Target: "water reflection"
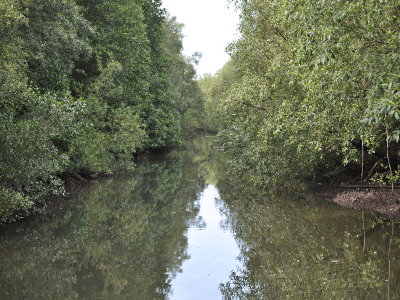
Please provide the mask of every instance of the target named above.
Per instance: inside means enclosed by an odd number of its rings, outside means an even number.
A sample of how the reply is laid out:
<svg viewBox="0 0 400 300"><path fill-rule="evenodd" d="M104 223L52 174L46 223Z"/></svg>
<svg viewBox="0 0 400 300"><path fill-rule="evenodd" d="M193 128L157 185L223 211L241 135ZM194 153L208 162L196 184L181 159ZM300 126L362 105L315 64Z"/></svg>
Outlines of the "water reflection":
<svg viewBox="0 0 400 300"><path fill-rule="evenodd" d="M261 195L242 188L230 180L222 180L218 185L221 197L225 205L227 220L225 225L234 233L241 252L240 257L243 266L240 270L231 272L230 280L220 285L220 289L225 299L400 299L399 278L400 265L398 259L400 252L398 243L391 248L391 280L388 287L389 268L388 252L391 235L391 222L380 222L373 214L350 210L346 210L306 194L302 195L269 194ZM399 237L398 224L392 240ZM364 243L364 231L366 237Z"/></svg>
<svg viewBox="0 0 400 300"><path fill-rule="evenodd" d="M202 221L198 218L199 206L199 197L205 186L205 180L196 173L199 163L192 163L179 156L161 161L143 164L138 169L136 173L115 179L103 180L92 184L74 200L75 205L73 209L58 219L27 227L20 236L3 241L0 246L2 255L0 263L0 299L167 299L171 291L171 278L181 271L182 262L189 258L187 251L188 246L186 233L189 226L202 227Z"/></svg>
<svg viewBox="0 0 400 300"><path fill-rule="evenodd" d="M221 299L221 294L218 289L219 284L229 279L230 270L236 270L237 266L236 259L239 253L235 240L229 231L225 231L220 225L221 221L221 216L215 200L218 199L218 190L213 186L208 186L205 190L200 198L201 209L199 213L203 218L206 225L204 228L190 228L187 235L189 244L188 253L190 253L191 259L183 262L182 271L172 282L172 290L171 299L188 299Z"/></svg>
<svg viewBox="0 0 400 300"><path fill-rule="evenodd" d="M73 202L72 209L58 218L41 222L17 224L12 235L0 234L0 299L221 299L400 299L399 226L391 224L368 213L343 209L306 193L288 194L278 191L262 192L248 186L246 182L234 177L227 167L226 156L213 146L213 137L196 138L187 150L175 152L166 158L141 164L135 173L114 179L92 182ZM390 251L390 282L389 277L389 247Z"/></svg>

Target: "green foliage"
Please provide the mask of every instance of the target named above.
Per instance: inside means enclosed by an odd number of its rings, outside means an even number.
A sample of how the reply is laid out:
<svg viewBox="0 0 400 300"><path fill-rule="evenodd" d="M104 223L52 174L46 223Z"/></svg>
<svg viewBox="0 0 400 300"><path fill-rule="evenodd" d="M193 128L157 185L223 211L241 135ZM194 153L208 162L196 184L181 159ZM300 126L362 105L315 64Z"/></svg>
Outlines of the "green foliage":
<svg viewBox="0 0 400 300"><path fill-rule="evenodd" d="M115 74L122 70L121 65L115 61L110 61L104 68L100 62L98 66L100 74L92 84L88 88L88 93L83 114L83 122L76 124L76 128L79 132L79 139L73 140L69 134L59 139L58 142L62 142L64 148L68 150L69 156L73 159L68 170L78 170L96 174L99 172L111 173L118 169L129 169L133 168L131 161L132 155L143 143L146 136L141 121L139 117L132 107L125 107L113 108L108 105L108 100L121 94L121 87L117 87L114 83Z"/></svg>
<svg viewBox="0 0 400 300"><path fill-rule="evenodd" d="M236 169L245 172L253 183L263 185L275 185L283 182L288 178L299 178L324 168L335 168L342 164L361 163L361 151L353 145L361 140L368 151L367 158L372 166L378 158L386 156L386 142L385 131L387 126L389 141L399 141L399 99L400 68L398 51L400 47L399 20L399 4L395 1L316 2L310 1L255 1L232 1L241 12L240 39L227 48L239 75L219 102L221 115L219 136L226 149L242 155L235 163ZM399 145L391 142L388 152L392 161L397 161ZM374 153L380 154L377 158Z"/></svg>
<svg viewBox="0 0 400 300"><path fill-rule="evenodd" d="M18 3L6 1L14 11L0 9L1 13L8 17L6 24L1 28L0 83L0 171L0 183L1 221L15 220L14 212L21 209L25 213L34 203L41 202L48 193L62 193L62 182L54 176L68 164L68 157L57 150L52 142L53 138L71 128L83 106L81 101L73 99L67 95L54 96L48 93L42 95L28 86L28 79L25 75L27 65L25 60L26 56L22 48L23 42L18 31L19 26L26 26L26 20L20 12Z"/></svg>
<svg viewBox="0 0 400 300"><path fill-rule="evenodd" d="M71 77L74 67L74 62L81 56L88 57L93 49L90 47L88 37L94 33L94 29L88 21L83 18L81 11L74 0L42 0L34 1L28 0L23 7L25 15L30 21L20 28L21 36L24 40L24 49L28 56L28 75L32 84L38 86L42 92L68 92L71 84Z"/></svg>
<svg viewBox="0 0 400 300"><path fill-rule="evenodd" d="M183 47L182 41L184 36L182 32L184 25L178 22L176 18L167 14L166 20L163 24L164 38L163 43L164 53L169 65L168 68L168 76L171 88L171 95L173 102L173 111L179 121L183 137L187 138L193 136L196 129L203 128L207 126L205 119L204 104L204 100L196 80L196 72L195 67L201 58L201 53L197 52L190 57L182 55Z"/></svg>
<svg viewBox="0 0 400 300"><path fill-rule="evenodd" d="M143 299L165 299L172 289L170 280L181 271L182 263L189 258L187 251L188 247L187 232L190 227L200 225L198 197L205 188L205 180L197 175L198 163L180 158L152 163L141 164L134 173L116 178L93 182L74 199L76 208L41 223L34 227L28 226L20 237L9 242L0 243L0 252L9 254L0 260L0 273L4 275L0 287L0 295L11 299L20 298L27 293L33 298L70 299L78 298ZM89 280L91 287L88 291Z"/></svg>
<svg viewBox="0 0 400 300"><path fill-rule="evenodd" d="M16 216L22 217L42 203L48 194L63 194L64 184L60 178L76 172L90 177L100 172L111 173L119 169L133 169L132 156L139 148L174 146L181 144L179 121L186 110L177 112L170 88L167 58L163 46L165 13L159 0L135 1L81 0L3 0L0 4L0 215L1 221L14 220ZM192 68L189 82L192 89L194 76L192 64L188 63ZM195 116L194 109L203 106L190 104L187 108L192 108L191 116Z"/></svg>
<svg viewBox="0 0 400 300"><path fill-rule="evenodd" d="M122 70L116 74L114 79L116 86L121 89L121 93L108 98L107 103L112 109L131 106L143 121L148 138L143 143L143 148L179 145L180 141L178 124L172 110L172 100L169 93L169 88L166 70L166 64L161 45L163 33L162 26L164 15L160 1L117 1L96 0L92 1L78 1L85 9L85 17L98 29L98 33L93 38L92 42L95 53L90 60L80 60L79 65L79 72L75 73L76 80L90 81L99 74L99 69L94 67L95 56L99 57L104 65L110 55L121 64Z"/></svg>
<svg viewBox="0 0 400 300"><path fill-rule="evenodd" d="M1 215L0 222L12 222L19 218L15 215L15 211L27 211L31 208L34 203L30 200L29 196L24 197L22 194L12 190L4 189L0 190L0 217Z"/></svg>
<svg viewBox="0 0 400 300"><path fill-rule="evenodd" d="M206 123L209 130L213 131L217 131L219 124L220 126L221 121L219 118L220 113L218 110L220 103L224 98L227 94L232 86L236 81L240 79L239 74L232 60L229 60L221 69L217 71L215 75L205 74L198 81L200 89L204 96L205 100Z"/></svg>
<svg viewBox="0 0 400 300"><path fill-rule="evenodd" d="M14 195L20 195L24 198L29 196L32 204L43 201L45 195L52 193L62 193L63 183L55 175L63 171L69 165L69 157L58 150L53 142L59 135L76 135L76 124L83 107L83 102L75 100L67 95L61 99L51 94L39 95L32 93L31 103L25 107L28 111L23 116L10 109L4 110L0 116L0 135L1 145L0 180L2 189L15 191Z"/></svg>
<svg viewBox="0 0 400 300"><path fill-rule="evenodd" d="M23 42L18 33L18 27L26 23L27 19L22 15L18 6L18 2L14 1L2 1L0 4L0 88L0 104L2 110L6 108L13 110L14 109L22 109L23 103L30 100L28 100L30 93L27 89L27 79L24 73L26 66L25 55L22 51L21 47Z"/></svg>

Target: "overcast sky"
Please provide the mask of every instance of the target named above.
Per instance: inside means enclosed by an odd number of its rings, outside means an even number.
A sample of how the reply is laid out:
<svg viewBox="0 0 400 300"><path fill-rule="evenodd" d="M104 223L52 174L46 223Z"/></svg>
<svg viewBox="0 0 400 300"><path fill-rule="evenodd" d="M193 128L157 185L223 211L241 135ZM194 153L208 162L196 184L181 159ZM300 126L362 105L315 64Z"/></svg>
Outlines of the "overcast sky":
<svg viewBox="0 0 400 300"><path fill-rule="evenodd" d="M237 39L236 31L238 20L238 13L234 11L233 6L227 7L228 3L227 0L162 0L164 8L168 10L171 15L177 17L177 21L185 25L183 32L185 36L183 43L184 48L183 55L190 55L196 51L201 52L203 56L197 68L198 75L202 75L206 73L214 74L219 69L228 61L229 57L224 51L228 43Z"/></svg>

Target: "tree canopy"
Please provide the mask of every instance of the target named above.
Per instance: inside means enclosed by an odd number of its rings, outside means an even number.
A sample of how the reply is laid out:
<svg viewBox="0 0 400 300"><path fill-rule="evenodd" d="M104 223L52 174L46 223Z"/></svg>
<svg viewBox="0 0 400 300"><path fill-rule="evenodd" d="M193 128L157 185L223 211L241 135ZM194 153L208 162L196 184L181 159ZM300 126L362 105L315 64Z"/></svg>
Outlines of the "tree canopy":
<svg viewBox="0 0 400 300"><path fill-rule="evenodd" d="M230 0L240 12L240 38L227 47L236 73L234 81L221 80L214 89L226 90L222 97L217 96L220 116L219 127L220 141L227 150L239 154L234 166L238 171L246 173L254 185L269 186L284 183L287 178L301 178L307 175L313 175L320 170L334 170L344 164L360 172L364 163L371 169L376 162L379 166L373 170L383 174L378 180L389 183L398 180L398 174L400 114L399 109L400 81L399 52L400 46L399 19L399 1L376 1L370 0L346 2L338 1L286 1ZM223 87L229 81L229 87Z"/></svg>
<svg viewBox="0 0 400 300"><path fill-rule="evenodd" d="M182 32L184 24L178 22L176 17L168 15L166 21L163 26L165 37L163 43L166 58L169 63L168 71L171 90L171 94L174 104L175 115L180 116L179 120L182 130L182 135L185 137L193 136L195 129L206 127L204 105L204 97L200 90L197 80L195 67L199 62L202 56L200 52L196 52L189 56L182 55L183 47L183 40L184 36Z"/></svg>
<svg viewBox="0 0 400 300"><path fill-rule="evenodd" d="M181 48L175 49L167 42L170 18L162 7L160 0L111 1L105 0L1 0L0 5L0 221L9 221L21 217L43 202L46 195L64 193L65 179L70 177L93 176L101 172L111 174L116 170L133 168L133 154L140 149L180 146L181 142L181 127L187 126L182 121L186 112L197 103L201 106L201 95L195 88L195 78L194 61L184 59L185 64L176 66L169 53L181 57ZM184 98L175 97L174 76L180 72L188 77L179 92L192 96ZM176 43L181 43L183 36L173 36Z"/></svg>

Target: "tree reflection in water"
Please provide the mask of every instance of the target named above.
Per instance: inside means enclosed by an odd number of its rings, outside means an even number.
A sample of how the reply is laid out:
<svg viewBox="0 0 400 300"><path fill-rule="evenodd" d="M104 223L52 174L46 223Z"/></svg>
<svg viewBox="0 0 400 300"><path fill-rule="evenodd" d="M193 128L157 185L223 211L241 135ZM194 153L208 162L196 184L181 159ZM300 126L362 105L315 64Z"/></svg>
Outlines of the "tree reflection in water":
<svg viewBox="0 0 400 300"><path fill-rule="evenodd" d="M90 184L73 202L73 208L60 217L38 223L17 223L13 238L1 237L0 250L0 299L169 299L172 290L171 281L181 270L182 263L189 258L187 232L190 226L205 227L204 221L199 215L199 196L208 184L217 185L220 198L216 204L224 218L223 228L232 232L240 251L240 270L233 270L229 281L219 284L223 299L388 299L388 283L391 299L400 299L399 226L394 224L393 236L391 223L358 211L342 209L304 192L287 194L280 190L263 193L249 186L245 181L235 180L227 165L227 160L222 151L209 147L212 138L197 138L185 151L179 151L162 160L141 164L135 173ZM389 246L390 250L390 282L389 277Z"/></svg>
<svg viewBox="0 0 400 300"><path fill-rule="evenodd" d="M94 182L73 201L75 207L58 219L45 221L39 225L30 224L20 237L4 241L0 245L0 251L9 255L3 255L0 264L0 273L2 277L0 284L0 299L166 299L171 290L170 280L179 271L183 261L188 259L186 232L189 226L204 226L197 216L199 210L198 199L205 186L205 180L196 174L200 163L178 155L174 158L142 164L135 173L112 179Z"/></svg>
<svg viewBox="0 0 400 300"><path fill-rule="evenodd" d="M366 239L366 253L363 252L363 215L361 211L345 210L333 204L327 204L311 195L290 195L282 193L256 193L239 182L226 179L219 182L218 187L227 217L225 226L233 232L241 251L240 259L243 265L242 269L232 273L228 282L219 285L224 299L376 299L388 299L387 290L388 268L388 253L391 230L391 222L379 221L372 215L365 219L365 225L370 233ZM399 245L392 245L390 299L400 299L399 277L400 265L394 257L400 257ZM399 225L394 235L399 237Z"/></svg>

